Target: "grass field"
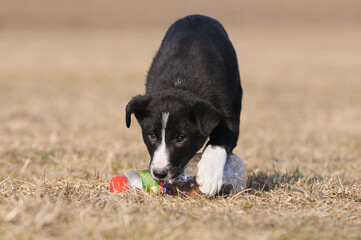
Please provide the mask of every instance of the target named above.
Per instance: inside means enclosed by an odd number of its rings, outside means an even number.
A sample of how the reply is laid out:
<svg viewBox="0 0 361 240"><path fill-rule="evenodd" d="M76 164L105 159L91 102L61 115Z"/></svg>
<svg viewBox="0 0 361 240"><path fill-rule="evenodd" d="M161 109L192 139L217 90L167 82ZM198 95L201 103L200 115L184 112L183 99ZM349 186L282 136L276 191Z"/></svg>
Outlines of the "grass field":
<svg viewBox="0 0 361 240"><path fill-rule="evenodd" d="M244 95L240 140L235 151L245 162L249 178L247 191L237 196L211 199L203 197L162 197L131 193L111 195L108 190L111 176L124 174L133 169L147 167L149 160L137 123L128 130L125 126L124 108L131 97L144 91L144 83L147 70L165 32L163 28L104 30L1 30L0 38L0 239L229 239L361 239L361 93L361 33L358 26L312 26L284 27L270 25L262 28L226 26L238 55Z"/></svg>

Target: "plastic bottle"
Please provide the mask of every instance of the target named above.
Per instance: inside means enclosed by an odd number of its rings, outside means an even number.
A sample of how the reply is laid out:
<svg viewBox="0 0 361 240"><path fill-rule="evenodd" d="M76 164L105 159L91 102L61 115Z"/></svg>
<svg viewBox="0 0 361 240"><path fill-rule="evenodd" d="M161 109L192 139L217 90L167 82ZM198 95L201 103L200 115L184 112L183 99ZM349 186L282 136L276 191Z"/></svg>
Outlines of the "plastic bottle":
<svg viewBox="0 0 361 240"><path fill-rule="evenodd" d="M110 188L111 192L120 192L127 191L131 189L143 189L150 193L164 195L167 189L167 181L158 181L153 179L150 174L148 168L143 170L134 170L130 172L126 175L113 177L110 182Z"/></svg>
<svg viewBox="0 0 361 240"><path fill-rule="evenodd" d="M113 177L110 182L110 186L111 192L122 192L131 189L142 189L155 194L163 195L165 194L176 195L180 192L187 195L193 195L197 193L200 193L198 184L196 182L195 176L197 175L198 167L197 168L198 163L201 158L201 154L196 154L189 162L177 179L170 182L166 181L157 181L152 178L148 170L133 170L125 176L121 176ZM246 185L247 177L245 170L245 166L240 157L235 154L230 154L227 159L224 169L221 194L237 193L245 189Z"/></svg>

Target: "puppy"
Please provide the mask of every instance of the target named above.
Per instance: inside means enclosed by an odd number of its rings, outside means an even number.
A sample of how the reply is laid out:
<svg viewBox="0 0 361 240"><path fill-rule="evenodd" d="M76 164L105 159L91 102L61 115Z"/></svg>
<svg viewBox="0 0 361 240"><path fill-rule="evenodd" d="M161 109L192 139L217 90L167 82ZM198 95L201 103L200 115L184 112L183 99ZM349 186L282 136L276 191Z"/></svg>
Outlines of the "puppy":
<svg viewBox="0 0 361 240"><path fill-rule="evenodd" d="M187 163L204 144L209 139L198 165L199 169L196 180L200 187L200 191L209 196L213 196L221 191L223 170L227 157L235 147L238 139L241 108L242 102L242 91L236 54L231 42L225 30L218 21L206 16L198 15L191 15L180 19L170 26L152 63L147 76L145 94L133 97L126 107L126 124L129 129L131 122L131 114L134 114L142 129L143 140L151 157L149 169L153 178L160 180L172 180L180 174Z"/></svg>

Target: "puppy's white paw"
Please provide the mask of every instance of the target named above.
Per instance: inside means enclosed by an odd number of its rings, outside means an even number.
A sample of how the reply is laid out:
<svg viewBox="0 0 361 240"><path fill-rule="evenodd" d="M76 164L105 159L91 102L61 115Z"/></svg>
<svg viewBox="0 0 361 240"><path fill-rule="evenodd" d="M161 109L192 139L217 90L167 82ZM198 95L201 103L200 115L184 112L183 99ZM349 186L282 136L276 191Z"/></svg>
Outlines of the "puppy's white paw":
<svg viewBox="0 0 361 240"><path fill-rule="evenodd" d="M223 172L227 157L227 153L223 147L217 146L209 145L205 150L202 155L202 157L198 164L198 171L196 179L198 185L201 192L208 196L213 196L218 193L221 189L222 185Z"/></svg>

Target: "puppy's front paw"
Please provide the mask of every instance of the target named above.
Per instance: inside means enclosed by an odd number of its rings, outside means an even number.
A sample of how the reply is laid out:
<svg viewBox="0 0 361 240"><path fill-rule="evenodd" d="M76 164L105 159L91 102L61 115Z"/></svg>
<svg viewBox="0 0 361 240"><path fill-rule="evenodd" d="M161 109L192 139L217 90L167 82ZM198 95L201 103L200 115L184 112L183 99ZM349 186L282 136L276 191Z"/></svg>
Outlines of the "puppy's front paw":
<svg viewBox="0 0 361 240"><path fill-rule="evenodd" d="M198 185L201 192L208 196L213 196L221 190L224 166L226 162L227 156L225 149L219 146L215 146L209 145L203 153L201 159L198 164L198 171L196 179Z"/></svg>

